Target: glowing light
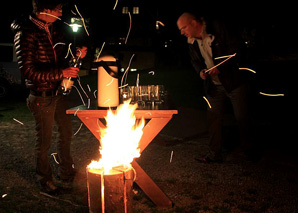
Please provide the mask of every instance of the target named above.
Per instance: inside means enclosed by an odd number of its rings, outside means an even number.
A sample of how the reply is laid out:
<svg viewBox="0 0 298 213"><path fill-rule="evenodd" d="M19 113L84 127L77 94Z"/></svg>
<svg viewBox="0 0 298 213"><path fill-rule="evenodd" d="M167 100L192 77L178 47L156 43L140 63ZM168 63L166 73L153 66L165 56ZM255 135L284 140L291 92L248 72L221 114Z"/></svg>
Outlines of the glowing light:
<svg viewBox="0 0 298 213"><path fill-rule="evenodd" d="M230 59L236 55L236 53L232 55L227 56L229 57L225 59L225 60L214 66L205 71L205 73L207 73L213 69L217 67Z"/></svg>
<svg viewBox="0 0 298 213"><path fill-rule="evenodd" d="M103 42L102 46L97 56L96 60L97 62L102 51L105 44L105 42Z"/></svg>
<svg viewBox="0 0 298 213"><path fill-rule="evenodd" d="M83 26L79 25L80 24L70 24L70 25L72 28L73 32L78 32L78 29Z"/></svg>
<svg viewBox="0 0 298 213"><path fill-rule="evenodd" d="M149 74L154 75L155 75L155 72L154 71L150 71Z"/></svg>
<svg viewBox="0 0 298 213"><path fill-rule="evenodd" d="M121 79L121 85L120 83L121 88L123 85L123 80L125 76L125 82L124 83L126 83L126 81L129 69L133 58L135 54L134 53L131 57L127 67Z"/></svg>
<svg viewBox="0 0 298 213"><path fill-rule="evenodd" d="M40 14L49 16L59 19L57 20L61 20L61 18L57 16L43 12L38 13Z"/></svg>
<svg viewBox="0 0 298 213"><path fill-rule="evenodd" d="M105 119L107 124L105 128L100 128L101 135L101 139L100 141L101 145L100 149L101 159L98 161L92 161L88 166L89 169L94 171L99 170L104 170L104 174L108 174L110 170L114 167L121 166L131 167L131 163L133 159L140 156L139 142L143 134L144 119L137 123L134 113L137 107L137 104L131 105L129 100L118 106L117 110L113 112L109 110Z"/></svg>
<svg viewBox="0 0 298 213"><path fill-rule="evenodd" d="M156 29L159 29L159 25L163 26L164 27L165 26L163 22L160 21L156 21Z"/></svg>
<svg viewBox="0 0 298 213"><path fill-rule="evenodd" d="M207 103L210 109L211 108L212 108L210 103L206 97L204 95L203 97Z"/></svg>
<svg viewBox="0 0 298 213"><path fill-rule="evenodd" d="M247 70L253 73L255 73L257 72L249 68L239 68L239 70Z"/></svg>
<svg viewBox="0 0 298 213"><path fill-rule="evenodd" d="M23 125L25 124L20 121L14 118L13 119L13 120L22 125Z"/></svg>
<svg viewBox="0 0 298 213"><path fill-rule="evenodd" d="M116 0L115 5L114 4L113 10L115 10L118 3L118 0Z"/></svg>
<svg viewBox="0 0 298 213"><path fill-rule="evenodd" d="M79 128L78 129L74 134L74 136L78 134L78 133L81 129L83 125L83 123L81 123Z"/></svg>
<svg viewBox="0 0 298 213"><path fill-rule="evenodd" d="M234 53L233 55L229 55L221 56L214 58L214 60L223 59L224 58L228 58L232 56L234 56Z"/></svg>
<svg viewBox="0 0 298 213"><path fill-rule="evenodd" d="M132 20L130 12L128 12L130 23L128 32L125 40L125 44L126 44L130 33L132 24Z"/></svg>
<svg viewBox="0 0 298 213"><path fill-rule="evenodd" d="M271 94L260 92L258 93L265 96L274 96L272 97L277 96L284 96L284 94Z"/></svg>
<svg viewBox="0 0 298 213"><path fill-rule="evenodd" d="M80 13L76 5L74 5L77 12L81 18L83 26L84 26L85 31L88 36L89 36L89 33L86 27L84 18L83 17Z"/></svg>
<svg viewBox="0 0 298 213"><path fill-rule="evenodd" d="M173 156L173 151L171 151L170 162L171 164Z"/></svg>
<svg viewBox="0 0 298 213"><path fill-rule="evenodd" d="M59 165L60 164L57 160L56 157L57 153L52 153L51 155L56 163L57 164Z"/></svg>

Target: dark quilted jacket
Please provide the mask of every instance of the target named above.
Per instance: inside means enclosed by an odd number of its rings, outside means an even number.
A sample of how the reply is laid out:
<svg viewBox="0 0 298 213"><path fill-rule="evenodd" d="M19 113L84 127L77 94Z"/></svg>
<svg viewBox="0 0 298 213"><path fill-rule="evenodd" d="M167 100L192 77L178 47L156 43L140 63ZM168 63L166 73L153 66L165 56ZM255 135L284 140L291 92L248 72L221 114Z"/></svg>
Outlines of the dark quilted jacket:
<svg viewBox="0 0 298 213"><path fill-rule="evenodd" d="M15 34L14 41L18 61L18 65L22 75L25 80L27 88L36 91L50 91L57 90L60 83L63 78L62 73L62 69L65 68L65 62L64 58L66 54L67 46L64 41L63 37L60 32L56 29L54 25L50 26L49 29L50 35L45 30L40 28L36 25L27 17L23 17L18 19L17 19L11 24L11 28Z"/></svg>

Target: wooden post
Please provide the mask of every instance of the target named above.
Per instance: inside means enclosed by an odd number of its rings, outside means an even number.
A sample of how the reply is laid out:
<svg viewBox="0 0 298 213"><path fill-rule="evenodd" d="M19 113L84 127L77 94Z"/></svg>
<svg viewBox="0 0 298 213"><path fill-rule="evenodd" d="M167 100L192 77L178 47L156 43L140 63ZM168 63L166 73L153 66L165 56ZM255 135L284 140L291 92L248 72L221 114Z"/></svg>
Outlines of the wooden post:
<svg viewBox="0 0 298 213"><path fill-rule="evenodd" d="M92 170L87 168L87 178L88 196L89 212L91 213L117 212L122 213L120 212L128 213L132 212L132 199L133 195L132 190L133 183L135 176L134 171L132 167L115 167L107 174L103 174L103 170L93 169Z"/></svg>

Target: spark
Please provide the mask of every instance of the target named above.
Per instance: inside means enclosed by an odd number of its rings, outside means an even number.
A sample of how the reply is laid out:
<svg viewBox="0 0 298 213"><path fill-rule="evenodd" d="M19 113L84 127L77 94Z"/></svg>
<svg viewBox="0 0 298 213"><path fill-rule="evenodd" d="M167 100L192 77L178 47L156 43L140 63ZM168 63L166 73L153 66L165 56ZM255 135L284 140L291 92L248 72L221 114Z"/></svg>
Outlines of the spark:
<svg viewBox="0 0 298 213"><path fill-rule="evenodd" d="M118 3L118 0L116 0L115 5L114 4L113 10L115 10Z"/></svg>
<svg viewBox="0 0 298 213"><path fill-rule="evenodd" d="M61 18L57 16L47 13L43 12L41 12L38 14L46 15L56 18L59 20L61 20Z"/></svg>
<svg viewBox="0 0 298 213"><path fill-rule="evenodd" d="M170 162L171 164L173 156L173 151L171 151Z"/></svg>
<svg viewBox="0 0 298 213"><path fill-rule="evenodd" d="M102 46L97 56L96 60L97 62L102 51L105 44L105 42L103 42Z"/></svg>
<svg viewBox="0 0 298 213"><path fill-rule="evenodd" d="M38 13L40 14L47 15L58 19L58 20L62 21L63 20L59 17L52 14L47 13L43 12ZM71 27L72 26L68 23L63 21L63 23Z"/></svg>
<svg viewBox="0 0 298 213"><path fill-rule="evenodd" d="M155 75L155 72L154 71L150 71L149 74Z"/></svg>
<svg viewBox="0 0 298 213"><path fill-rule="evenodd" d="M13 120L22 125L23 125L25 124L20 121L14 118L13 119Z"/></svg>
<svg viewBox="0 0 298 213"><path fill-rule="evenodd" d="M209 73L208 72L222 64L236 55L236 52L235 54L228 56L229 57L225 59L225 60L214 66L205 71L205 73Z"/></svg>
<svg viewBox="0 0 298 213"><path fill-rule="evenodd" d="M57 164L59 165L60 164L57 160L56 157L57 153L52 153L51 155L56 163Z"/></svg>
<svg viewBox="0 0 298 213"><path fill-rule="evenodd" d="M163 22L162 24L162 22L157 20L156 23L156 29L158 30L159 29L159 25L163 26L164 27L165 26Z"/></svg>
<svg viewBox="0 0 298 213"><path fill-rule="evenodd" d="M109 103L111 99L106 99L108 100L105 100L104 104L108 103L108 101Z"/></svg>
<svg viewBox="0 0 298 213"><path fill-rule="evenodd" d="M90 106L90 98L88 98L88 105L87 107L89 110Z"/></svg>
<svg viewBox="0 0 298 213"><path fill-rule="evenodd" d="M54 48L58 45L62 44L60 45L66 45L66 44L62 42L60 42L56 43L53 47Z"/></svg>
<svg viewBox="0 0 298 213"><path fill-rule="evenodd" d="M160 21L156 21L157 26L159 24L164 27L166 25L164 23Z"/></svg>
<svg viewBox="0 0 298 213"><path fill-rule="evenodd" d="M72 87L74 87L77 91L81 99L84 106L86 106L86 105L79 90L78 89L75 85L72 85Z"/></svg>
<svg viewBox="0 0 298 213"><path fill-rule="evenodd" d="M107 83L106 85L107 87L111 85L113 83L114 79L113 77L110 83L109 81L108 85Z"/></svg>
<svg viewBox="0 0 298 213"><path fill-rule="evenodd" d="M75 111L74 116L76 116L76 115L79 110L79 108Z"/></svg>
<svg viewBox="0 0 298 213"><path fill-rule="evenodd" d="M93 94L96 100L96 94L97 90L96 89L93 93Z"/></svg>
<svg viewBox="0 0 298 213"><path fill-rule="evenodd" d="M130 33L132 24L132 20L130 12L128 12L129 17L130 21L130 24L128 32L125 40L125 45L127 43L128 37Z"/></svg>
<svg viewBox="0 0 298 213"><path fill-rule="evenodd" d="M284 96L284 94L271 94L260 92L258 93L265 96L270 96L275 97L280 96Z"/></svg>
<svg viewBox="0 0 298 213"><path fill-rule="evenodd" d="M226 58L227 58L235 55L226 55L224 56L220 56L213 59L216 60Z"/></svg>
<svg viewBox="0 0 298 213"><path fill-rule="evenodd" d="M125 85L117 87L120 89L128 86L128 84L125 84Z"/></svg>
<svg viewBox="0 0 298 213"><path fill-rule="evenodd" d="M74 56L72 52L71 47L72 43L69 43L68 48L67 55L66 53L65 59L68 57L69 53L72 55L73 58Z"/></svg>
<svg viewBox="0 0 298 213"><path fill-rule="evenodd" d="M4 194L3 193L2 198L5 198L7 195L8 194Z"/></svg>
<svg viewBox="0 0 298 213"><path fill-rule="evenodd" d="M128 73L129 67L130 69L131 62L135 54L133 54L130 59L129 64L128 62L128 66L125 71L123 75L121 81L121 85L120 83L121 87L123 84L123 80L125 76L125 84L126 82L126 81Z"/></svg>
<svg viewBox="0 0 298 213"><path fill-rule="evenodd" d="M137 75L136 86L139 87L139 72Z"/></svg>
<svg viewBox="0 0 298 213"><path fill-rule="evenodd" d="M210 103L206 97L204 95L203 97L207 103L210 109L212 108Z"/></svg>
<svg viewBox="0 0 298 213"><path fill-rule="evenodd" d="M72 14L77 15L73 10L70 10Z"/></svg>
<svg viewBox="0 0 298 213"><path fill-rule="evenodd" d="M91 92L91 89L88 83L87 85L88 91Z"/></svg>
<svg viewBox="0 0 298 213"><path fill-rule="evenodd" d="M74 134L74 136L79 132L82 127L83 123L81 123L79 128L78 129Z"/></svg>
<svg viewBox="0 0 298 213"><path fill-rule="evenodd" d="M89 99L89 97L83 88L80 81L80 78L77 78L77 81L80 87L87 98Z"/></svg>
<svg viewBox="0 0 298 213"><path fill-rule="evenodd" d="M255 73L257 72L249 68L239 68L239 70L247 70L253 73Z"/></svg>
<svg viewBox="0 0 298 213"><path fill-rule="evenodd" d="M84 19L80 13L76 5L74 5L77 12L81 18L83 25L87 35L89 36L89 32L87 30Z"/></svg>

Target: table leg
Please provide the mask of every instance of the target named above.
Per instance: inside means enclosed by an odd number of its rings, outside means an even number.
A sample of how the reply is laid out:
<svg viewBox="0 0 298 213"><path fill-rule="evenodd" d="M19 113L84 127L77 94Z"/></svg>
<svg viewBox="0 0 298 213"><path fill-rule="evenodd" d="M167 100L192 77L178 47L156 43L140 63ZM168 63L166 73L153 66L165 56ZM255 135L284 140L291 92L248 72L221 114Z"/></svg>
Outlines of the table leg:
<svg viewBox="0 0 298 213"><path fill-rule="evenodd" d="M140 152L142 152L152 141L157 135L165 126L171 119L173 117L168 117L164 118L152 118L146 125L143 129L143 134L141 139L139 143Z"/></svg>
<svg viewBox="0 0 298 213"><path fill-rule="evenodd" d="M106 126L98 119L100 118L94 117L88 117L81 115L78 113L77 115L79 118L85 125L93 134L100 142L100 128L104 128Z"/></svg>
<svg viewBox="0 0 298 213"><path fill-rule="evenodd" d="M154 182L146 173L135 160L132 163L133 168L136 170L136 179L135 181L138 185L149 198L159 207L170 207L172 206L172 202L165 194Z"/></svg>

